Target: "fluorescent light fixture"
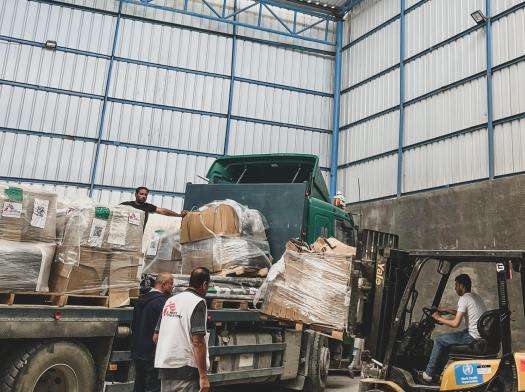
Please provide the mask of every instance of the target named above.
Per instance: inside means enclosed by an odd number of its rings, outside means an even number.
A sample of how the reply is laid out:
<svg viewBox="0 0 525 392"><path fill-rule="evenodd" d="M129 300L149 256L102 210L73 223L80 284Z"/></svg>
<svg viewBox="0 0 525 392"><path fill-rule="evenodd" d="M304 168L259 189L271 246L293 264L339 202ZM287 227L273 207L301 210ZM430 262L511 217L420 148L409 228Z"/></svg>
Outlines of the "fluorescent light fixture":
<svg viewBox="0 0 525 392"><path fill-rule="evenodd" d="M477 24L483 24L487 21L487 17L485 16L481 10L475 10L471 15L471 16Z"/></svg>

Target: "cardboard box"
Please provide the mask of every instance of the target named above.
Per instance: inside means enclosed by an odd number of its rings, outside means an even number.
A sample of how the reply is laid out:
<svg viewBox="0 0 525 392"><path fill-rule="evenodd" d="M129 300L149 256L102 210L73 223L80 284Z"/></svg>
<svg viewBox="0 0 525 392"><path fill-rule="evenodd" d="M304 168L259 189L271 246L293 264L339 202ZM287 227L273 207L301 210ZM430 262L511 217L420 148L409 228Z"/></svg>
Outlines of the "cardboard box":
<svg viewBox="0 0 525 392"><path fill-rule="evenodd" d="M276 317L311 324L321 325L331 329L343 330L347 328L348 322L348 303L350 296L350 286L353 266L351 257L344 255L321 252L287 250L280 261L274 265L270 271L264 288L266 292L261 312Z"/></svg>
<svg viewBox="0 0 525 392"><path fill-rule="evenodd" d="M37 243L17 242L0 240L0 288L4 289L22 291L36 291L45 292L49 291L48 284L51 267L55 251L56 245L47 243Z"/></svg>
<svg viewBox="0 0 525 392"><path fill-rule="evenodd" d="M191 212L186 215L182 221L181 225L180 244L199 241L219 236L239 236L241 231L240 221L234 208L225 204L219 204L218 206L206 208L204 211Z"/></svg>
<svg viewBox="0 0 525 392"><path fill-rule="evenodd" d="M138 275L138 270L142 254L135 252L113 252L110 254L109 269L109 287L108 291L109 299L109 307L116 307L129 305L130 291L139 287Z"/></svg>
<svg viewBox="0 0 525 392"><path fill-rule="evenodd" d="M108 271L110 256L109 252L93 250L89 248L77 247L59 246L52 266L50 280L50 292L77 294L82 295L104 295L107 289L108 283Z"/></svg>
<svg viewBox="0 0 525 392"><path fill-rule="evenodd" d="M80 246L103 250L114 251L119 251L140 252L142 249L142 240L144 220L144 212L128 206L116 206L108 207L99 205L94 207L84 208L75 211L67 217L63 239L63 243L69 246Z"/></svg>
<svg viewBox="0 0 525 392"><path fill-rule="evenodd" d="M42 242L55 242L56 238L56 220L57 198L56 194L48 192L29 190L25 188L0 185L0 239L15 241Z"/></svg>

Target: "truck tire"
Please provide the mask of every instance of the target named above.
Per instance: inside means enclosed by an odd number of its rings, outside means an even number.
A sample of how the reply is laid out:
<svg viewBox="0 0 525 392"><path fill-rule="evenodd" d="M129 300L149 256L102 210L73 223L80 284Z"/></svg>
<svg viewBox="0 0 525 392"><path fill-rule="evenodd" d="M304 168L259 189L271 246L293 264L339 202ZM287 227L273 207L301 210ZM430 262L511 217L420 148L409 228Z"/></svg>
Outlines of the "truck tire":
<svg viewBox="0 0 525 392"><path fill-rule="evenodd" d="M61 342L47 342L33 343L20 349L6 361L0 372L0 392L93 392L95 388L95 367L93 359L90 353L83 345L63 341Z"/></svg>
<svg viewBox="0 0 525 392"><path fill-rule="evenodd" d="M313 340L309 359L308 372L305 382L304 391L309 392L321 392L325 391L330 363L330 351L328 345L328 341L327 337L316 332Z"/></svg>

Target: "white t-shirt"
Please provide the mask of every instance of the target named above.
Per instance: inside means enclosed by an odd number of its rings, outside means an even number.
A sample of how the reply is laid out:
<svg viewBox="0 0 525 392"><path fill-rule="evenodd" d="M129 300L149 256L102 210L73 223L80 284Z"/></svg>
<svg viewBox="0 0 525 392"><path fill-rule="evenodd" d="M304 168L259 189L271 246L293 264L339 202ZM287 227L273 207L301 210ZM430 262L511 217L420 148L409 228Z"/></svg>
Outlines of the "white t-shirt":
<svg viewBox="0 0 525 392"><path fill-rule="evenodd" d="M481 337L478 331L477 325L478 321L482 314L486 311L486 307L483 301L479 295L475 293L466 293L459 298L457 311L464 314L465 324L467 328L469 333L472 337L476 339L480 339Z"/></svg>

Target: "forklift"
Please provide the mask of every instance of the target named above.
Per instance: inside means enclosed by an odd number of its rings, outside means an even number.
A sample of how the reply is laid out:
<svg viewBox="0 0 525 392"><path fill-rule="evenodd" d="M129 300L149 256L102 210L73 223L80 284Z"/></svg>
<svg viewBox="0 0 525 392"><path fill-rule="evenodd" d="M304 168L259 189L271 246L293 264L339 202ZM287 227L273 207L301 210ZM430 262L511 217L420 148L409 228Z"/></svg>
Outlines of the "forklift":
<svg viewBox="0 0 525 392"><path fill-rule="evenodd" d="M389 301L379 301L381 305L368 328L369 339L361 358L363 368L359 391L378 392L467 391L488 392L525 391L525 352L513 352L511 330L511 316L508 287L509 280L518 278L520 296L516 314L513 314L513 321L519 320L524 321L525 287L525 251L465 251L455 250L433 251L406 251L385 249L376 266L387 277L382 281L376 281L377 291L387 297ZM425 369L433 346L431 335L438 323L432 316L443 300L447 283L454 280L458 268L465 267L466 263L475 271L490 269L494 273L497 308L485 312L480 318L477 325L481 337L469 344L449 346L442 361L448 361L437 386L421 384L417 373ZM421 316L418 322L412 320L419 293L424 290L428 291L425 298L434 298L429 307L420 307ZM484 273L484 278L490 276Z"/></svg>

